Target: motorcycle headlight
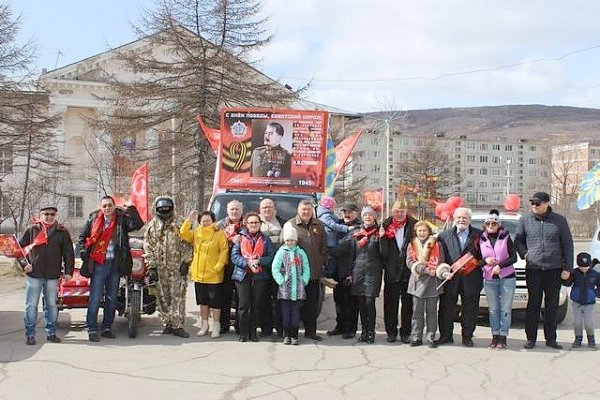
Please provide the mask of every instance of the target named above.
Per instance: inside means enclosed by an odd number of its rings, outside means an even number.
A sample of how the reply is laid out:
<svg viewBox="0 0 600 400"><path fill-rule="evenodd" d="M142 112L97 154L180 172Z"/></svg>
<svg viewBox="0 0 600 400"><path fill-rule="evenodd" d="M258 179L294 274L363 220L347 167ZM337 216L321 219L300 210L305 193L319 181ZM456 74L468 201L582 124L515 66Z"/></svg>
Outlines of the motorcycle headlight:
<svg viewBox="0 0 600 400"><path fill-rule="evenodd" d="M143 273L144 269L144 264L142 259L138 258L133 258L132 270L131 274L137 274L135 275Z"/></svg>

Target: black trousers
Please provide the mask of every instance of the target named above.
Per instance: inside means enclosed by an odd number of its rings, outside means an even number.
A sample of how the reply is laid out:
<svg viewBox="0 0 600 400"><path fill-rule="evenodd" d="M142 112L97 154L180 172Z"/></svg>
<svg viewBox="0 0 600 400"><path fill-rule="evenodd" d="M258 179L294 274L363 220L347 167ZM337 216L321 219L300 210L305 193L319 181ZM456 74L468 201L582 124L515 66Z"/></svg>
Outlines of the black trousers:
<svg viewBox="0 0 600 400"><path fill-rule="evenodd" d="M385 282L384 287L384 322L388 336L410 336L411 332L413 307L413 298L408 292L408 282ZM400 313L400 326L398 330L398 319L399 303L401 304Z"/></svg>
<svg viewBox="0 0 600 400"><path fill-rule="evenodd" d="M271 278L270 278L265 289L265 295L263 299L262 305L260 326L262 334L271 333L275 327L279 333L282 329L280 304L277 300L278 286L276 282Z"/></svg>
<svg viewBox="0 0 600 400"><path fill-rule="evenodd" d="M265 280L255 280L251 274L247 274L242 282L235 282L236 289L238 294L238 321L240 336L247 338L251 338L256 337L256 328L260 318L261 304L267 283Z"/></svg>
<svg viewBox="0 0 600 400"><path fill-rule="evenodd" d="M352 296L351 293L352 285L348 285L343 282L339 282L335 289L333 290L333 294L336 310L336 329L344 333L356 333L357 329L358 317L359 312L358 299L356 296Z"/></svg>
<svg viewBox="0 0 600 400"><path fill-rule="evenodd" d="M303 322L305 330L305 336L311 337L316 335L317 325L317 317L318 305L320 294L320 285L319 280L310 280L307 286L305 287L306 297L301 310L301 318Z"/></svg>
<svg viewBox="0 0 600 400"><path fill-rule="evenodd" d="M528 341L536 341L540 316L542 297L544 298L545 307L544 316L544 333L546 341L556 341L557 318L557 314L561 284L560 276L562 269L544 270L535 270L526 268L526 280L528 292L528 301L526 311L525 330Z"/></svg>
<svg viewBox="0 0 600 400"><path fill-rule="evenodd" d="M221 329L225 330L229 330L231 324L230 317L232 302L236 295L235 285L231 279L231 270L229 266L225 270L224 281L222 286L221 301L222 301L220 321Z"/></svg>
<svg viewBox="0 0 600 400"><path fill-rule="evenodd" d="M480 294L478 293L465 296L463 290L460 288L461 284L460 281L452 284L460 287L445 286L445 293L440 296L438 321L441 338L452 338L453 333L455 309L457 304L459 294L461 299L460 318L463 339L472 339L476 327L479 310L479 302Z"/></svg>
<svg viewBox="0 0 600 400"><path fill-rule="evenodd" d="M362 330L362 334L374 334L375 330L376 310L375 301L375 297L361 296L356 296L358 300Z"/></svg>

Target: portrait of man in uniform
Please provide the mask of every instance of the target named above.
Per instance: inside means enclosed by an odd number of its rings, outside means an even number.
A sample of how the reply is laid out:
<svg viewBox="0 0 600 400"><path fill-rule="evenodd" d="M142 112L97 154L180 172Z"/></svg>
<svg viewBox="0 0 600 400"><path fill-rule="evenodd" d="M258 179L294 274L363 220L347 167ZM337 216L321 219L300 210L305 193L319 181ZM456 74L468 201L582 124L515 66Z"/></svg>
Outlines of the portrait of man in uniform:
<svg viewBox="0 0 600 400"><path fill-rule="evenodd" d="M263 138L264 145L258 147L252 152L251 159L251 177L289 178L291 174L291 154L282 146L282 142L285 132L283 126L277 122L269 122L264 129Z"/></svg>

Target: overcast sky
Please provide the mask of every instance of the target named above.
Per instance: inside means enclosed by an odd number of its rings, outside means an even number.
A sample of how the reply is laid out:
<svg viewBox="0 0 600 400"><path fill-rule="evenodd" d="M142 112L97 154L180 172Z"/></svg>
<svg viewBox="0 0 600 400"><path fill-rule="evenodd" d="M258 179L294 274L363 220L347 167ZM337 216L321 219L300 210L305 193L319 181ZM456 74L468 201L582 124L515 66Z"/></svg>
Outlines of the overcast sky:
<svg viewBox="0 0 600 400"><path fill-rule="evenodd" d="M272 44L261 53L261 69L268 75L296 88L311 82L306 97L310 100L357 112L373 111L394 104L399 110L513 104L540 104L600 108L600 2L595 0L369 0L264 0L264 10L272 16L269 29L275 34ZM9 3L23 19L21 37L35 37L40 55L39 66L52 70L135 40L129 22L136 20L142 5L152 2L139 0L110 0L94 1L72 0L14 0Z"/></svg>

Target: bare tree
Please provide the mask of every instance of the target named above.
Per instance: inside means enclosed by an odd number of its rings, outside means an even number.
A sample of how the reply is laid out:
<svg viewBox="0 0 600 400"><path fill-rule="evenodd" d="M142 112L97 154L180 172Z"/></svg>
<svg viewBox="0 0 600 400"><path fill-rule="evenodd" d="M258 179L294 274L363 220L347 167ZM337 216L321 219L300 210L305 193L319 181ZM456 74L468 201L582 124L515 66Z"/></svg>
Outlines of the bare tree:
<svg viewBox="0 0 600 400"><path fill-rule="evenodd" d="M113 104L112 115L103 121L102 131L114 135L120 132L150 132L155 136L139 147L151 160L152 180L151 187L181 198L187 196L193 198L198 209L203 209L206 187L213 181L214 156L204 136L198 133L195 117L200 114L206 122L216 127L220 120L220 109L227 106L274 107L287 105L298 97L298 93L265 76L254 68L257 51L269 43L270 39L264 28L266 20L260 13L260 2L256 0L156 0L154 8L143 15L142 22L135 27L136 33L148 43L147 51L122 51L118 58L131 75L125 76L114 74L107 77L114 95L110 100Z"/></svg>
<svg viewBox="0 0 600 400"><path fill-rule="evenodd" d="M59 118L48 114L49 97L38 87L28 67L36 54L32 41L28 41L23 44L18 44L17 37L20 25L20 17L14 18L10 7L6 4L0 4L0 151L2 159L0 165L0 190L3 220L12 219L16 230L21 231L28 215L39 203L39 199L60 196L59 190L60 186L57 177L61 166L67 165L60 158L59 146L54 129Z"/></svg>

